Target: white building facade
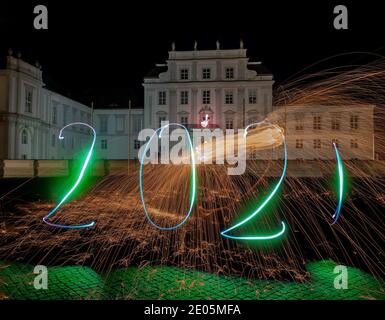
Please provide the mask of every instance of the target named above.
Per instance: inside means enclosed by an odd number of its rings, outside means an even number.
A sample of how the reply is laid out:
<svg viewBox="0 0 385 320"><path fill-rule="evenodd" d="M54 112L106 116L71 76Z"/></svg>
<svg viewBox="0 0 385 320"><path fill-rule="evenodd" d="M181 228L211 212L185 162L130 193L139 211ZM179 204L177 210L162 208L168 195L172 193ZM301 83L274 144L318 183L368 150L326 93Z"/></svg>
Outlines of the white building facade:
<svg viewBox="0 0 385 320"><path fill-rule="evenodd" d="M202 128L201 122L208 118L207 128L237 129L268 118L272 121L280 124L285 130L288 154L288 159L295 160L335 159L333 141L339 147L342 159L374 159L374 105L340 106L290 106L286 110L272 107L273 75L259 62L250 62L241 41L239 49L221 50L218 41L216 50L175 51L174 44L165 64L158 64L144 79L144 124L146 128L159 128L162 121L177 122L189 128ZM283 153L270 150L249 153L248 158L257 159L267 159L281 157Z"/></svg>
<svg viewBox="0 0 385 320"><path fill-rule="evenodd" d="M288 155L288 159L303 160L324 160L335 159L335 152L333 146L334 142L338 148L341 158L347 160L351 159L368 160L375 160L374 132L374 105L350 105L348 106L291 106L286 108L286 116L284 109L278 112L279 118L278 122L285 129Z"/></svg>
<svg viewBox="0 0 385 320"><path fill-rule="evenodd" d="M249 62L242 44L240 49L230 50L220 50L218 42L216 50L175 51L174 45L165 64L158 64L144 79L144 124L146 128L159 128L161 121L166 120L183 124L191 128L199 128L202 121L208 120L208 128L221 128L236 129L249 123L264 119L272 110L272 94L273 78L270 72L259 62Z"/></svg>
<svg viewBox="0 0 385 320"><path fill-rule="evenodd" d="M141 145L138 139L139 132L143 129L143 109L132 109L126 108L108 107L110 108L94 109L93 124L97 132L98 141L95 150L97 158L104 159L138 159L138 151Z"/></svg>
<svg viewBox="0 0 385 320"><path fill-rule="evenodd" d="M80 125L68 127L64 132L64 140L58 140L59 130L69 123L82 122L91 125L96 129L97 137L95 152L97 158L110 159L127 159L128 155L132 158L136 158L138 145L136 137L142 126L143 109L122 109L110 108L93 110L88 106L51 91L44 87L41 67L32 65L24 61L20 57L14 57L10 51L7 60L6 68L0 71L0 159L76 159L90 144L92 140L92 131L85 126ZM130 143L128 143L128 131L130 136ZM127 152L130 144L131 153Z"/></svg>

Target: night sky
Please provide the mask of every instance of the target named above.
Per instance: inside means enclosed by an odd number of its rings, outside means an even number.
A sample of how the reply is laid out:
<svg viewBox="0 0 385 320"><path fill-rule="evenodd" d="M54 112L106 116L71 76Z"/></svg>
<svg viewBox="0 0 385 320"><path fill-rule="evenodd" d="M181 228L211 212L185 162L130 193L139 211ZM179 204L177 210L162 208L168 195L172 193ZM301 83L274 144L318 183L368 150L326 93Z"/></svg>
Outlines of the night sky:
<svg viewBox="0 0 385 320"><path fill-rule="evenodd" d="M220 40L222 49L239 48L239 39L242 38L252 60L261 61L271 70L277 83L281 83L294 73L319 60L340 53L362 51L384 54L385 43L383 10L369 1L344 2L336 1L287 1L283 4L267 1L176 1L141 1L134 5L135 1L77 1L20 1L2 1L0 5L0 57L3 65L9 47L22 53L23 59L32 62L39 61L43 67L45 82L49 88L88 104L93 100L99 106L114 103L124 105L130 97L135 107L141 107L143 102L142 78L157 63L164 63L172 41L176 41L176 50L192 50L194 41L198 40L198 49L215 49L215 40ZM339 4L347 5L349 12L349 30L334 30L333 25L333 7ZM33 7L38 4L45 4L48 8L49 30L35 30L33 26ZM357 56L345 56L343 63L357 63Z"/></svg>

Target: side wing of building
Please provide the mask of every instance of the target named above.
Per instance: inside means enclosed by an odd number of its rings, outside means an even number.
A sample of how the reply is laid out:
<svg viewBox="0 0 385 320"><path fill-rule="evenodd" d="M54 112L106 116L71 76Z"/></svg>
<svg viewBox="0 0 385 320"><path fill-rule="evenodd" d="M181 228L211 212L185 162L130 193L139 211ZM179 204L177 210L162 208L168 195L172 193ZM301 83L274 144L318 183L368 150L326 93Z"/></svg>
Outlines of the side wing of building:
<svg viewBox="0 0 385 320"><path fill-rule="evenodd" d="M90 139L90 130L82 126L72 127L65 131L65 140L58 140L59 130L65 125L72 122L83 122L92 124L91 109L87 106L44 88L41 69L13 56L8 56L6 69L0 70L0 136L2 140L0 144L0 159L74 159L82 152L84 146Z"/></svg>

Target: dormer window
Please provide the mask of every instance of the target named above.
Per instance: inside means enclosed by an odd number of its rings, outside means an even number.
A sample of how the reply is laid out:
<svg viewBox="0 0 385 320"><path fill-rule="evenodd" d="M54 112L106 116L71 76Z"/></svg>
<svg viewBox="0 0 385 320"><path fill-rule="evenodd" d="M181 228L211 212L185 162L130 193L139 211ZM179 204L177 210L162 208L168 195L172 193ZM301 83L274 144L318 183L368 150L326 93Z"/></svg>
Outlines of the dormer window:
<svg viewBox="0 0 385 320"><path fill-rule="evenodd" d="M189 69L185 68L181 69L180 70L180 80L188 80L189 78Z"/></svg>
<svg viewBox="0 0 385 320"><path fill-rule="evenodd" d="M225 70L225 78L228 79L234 79L234 68L232 67L227 67Z"/></svg>

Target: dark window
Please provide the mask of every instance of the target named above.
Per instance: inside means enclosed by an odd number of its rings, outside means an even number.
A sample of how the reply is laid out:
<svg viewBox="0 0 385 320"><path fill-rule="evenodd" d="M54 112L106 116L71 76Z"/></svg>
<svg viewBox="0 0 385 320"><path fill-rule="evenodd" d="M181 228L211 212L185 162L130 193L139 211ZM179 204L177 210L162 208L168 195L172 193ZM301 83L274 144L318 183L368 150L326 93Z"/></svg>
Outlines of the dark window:
<svg viewBox="0 0 385 320"><path fill-rule="evenodd" d="M211 99L210 92L209 90L204 90L202 93L202 103L205 104L209 104L211 103Z"/></svg>
<svg viewBox="0 0 385 320"><path fill-rule="evenodd" d="M180 79L183 80L188 80L189 78L189 70L184 68L185 69L180 69Z"/></svg>
<svg viewBox="0 0 385 320"><path fill-rule="evenodd" d="M209 68L203 68L202 71L202 78L206 80L211 79L211 69Z"/></svg>
<svg viewBox="0 0 385 320"><path fill-rule="evenodd" d="M228 79L233 79L234 77L234 68L230 67L229 67L225 69L225 78Z"/></svg>
<svg viewBox="0 0 385 320"><path fill-rule="evenodd" d="M296 139L296 148L298 149L302 149L303 147L303 140L301 139Z"/></svg>
<svg viewBox="0 0 385 320"><path fill-rule="evenodd" d="M166 105L166 91L159 91L158 94L158 105Z"/></svg>
<svg viewBox="0 0 385 320"><path fill-rule="evenodd" d="M189 92L187 91L181 91L180 96L180 104L183 105L187 105L189 102Z"/></svg>
<svg viewBox="0 0 385 320"><path fill-rule="evenodd" d="M316 130L320 130L322 129L321 116L314 116L313 119L313 129Z"/></svg>

